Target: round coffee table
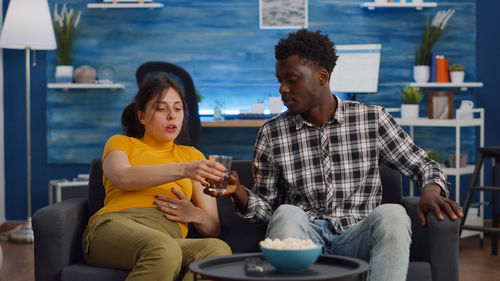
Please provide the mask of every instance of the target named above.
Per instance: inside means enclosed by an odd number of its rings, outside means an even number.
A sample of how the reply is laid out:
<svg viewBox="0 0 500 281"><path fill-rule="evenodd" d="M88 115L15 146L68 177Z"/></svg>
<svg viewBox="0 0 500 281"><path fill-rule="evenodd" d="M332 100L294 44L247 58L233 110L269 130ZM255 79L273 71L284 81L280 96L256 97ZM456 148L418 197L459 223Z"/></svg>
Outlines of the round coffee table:
<svg viewBox="0 0 500 281"><path fill-rule="evenodd" d="M196 261L190 264L189 268L195 275L194 280L198 280L199 277L212 280L225 281L223 280L232 281L243 280L247 281L254 280L262 281L295 280L307 281L328 280L343 281L352 280L358 276L362 280L366 280L366 274L369 268L367 263L358 259L348 257L332 255L321 255L316 262L303 272L281 272L277 270L269 263L265 259L261 253L251 253L249 254L238 254L227 256L209 258ZM261 258L264 270L259 276L250 276L245 273L245 260L249 258L254 258L256 257Z"/></svg>

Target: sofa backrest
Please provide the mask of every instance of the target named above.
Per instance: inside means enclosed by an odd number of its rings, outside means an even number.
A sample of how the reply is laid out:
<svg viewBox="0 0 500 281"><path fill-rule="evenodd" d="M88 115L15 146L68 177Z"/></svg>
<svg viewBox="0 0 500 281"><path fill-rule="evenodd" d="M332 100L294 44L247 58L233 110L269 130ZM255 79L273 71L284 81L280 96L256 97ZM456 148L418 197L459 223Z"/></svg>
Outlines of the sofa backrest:
<svg viewBox="0 0 500 281"><path fill-rule="evenodd" d="M89 175L88 209L91 215L98 211L104 205L105 190L102 181L102 177L101 158L96 158L92 160ZM381 163L380 168L380 172L382 184L382 203L401 203L402 199L402 181L400 172L389 167ZM238 173L242 184L250 188L253 186L252 164L251 160L233 160L231 169L236 170Z"/></svg>
<svg viewBox="0 0 500 281"><path fill-rule="evenodd" d="M233 253L252 252L256 252L260 251L258 242L264 239L267 227L266 225L258 225L247 222L235 214L230 198L226 196L217 198L217 203L220 225L220 233L219 238L225 241L231 248ZM103 207L105 192L102 182L102 178L101 159L97 158L92 161L89 176L89 190L88 205L90 216ZM382 194L382 203L401 203L402 199L401 194L401 176L399 172L381 164L380 172L383 187ZM252 160L233 160L231 169L237 171L242 184L249 188L253 187ZM196 238L200 237L193 225L189 225L188 238Z"/></svg>

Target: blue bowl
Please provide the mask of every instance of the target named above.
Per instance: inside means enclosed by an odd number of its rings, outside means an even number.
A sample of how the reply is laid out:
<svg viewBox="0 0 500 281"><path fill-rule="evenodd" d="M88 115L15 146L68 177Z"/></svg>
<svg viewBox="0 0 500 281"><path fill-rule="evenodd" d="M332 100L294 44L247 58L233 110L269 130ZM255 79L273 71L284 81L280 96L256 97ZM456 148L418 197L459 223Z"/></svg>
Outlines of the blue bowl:
<svg viewBox="0 0 500 281"><path fill-rule="evenodd" d="M261 247L261 251L268 262L275 267L278 271L287 272L295 272L302 271L306 270L309 266L316 262L317 259L321 253L322 248L318 246L319 247L308 249L283 250L272 249Z"/></svg>

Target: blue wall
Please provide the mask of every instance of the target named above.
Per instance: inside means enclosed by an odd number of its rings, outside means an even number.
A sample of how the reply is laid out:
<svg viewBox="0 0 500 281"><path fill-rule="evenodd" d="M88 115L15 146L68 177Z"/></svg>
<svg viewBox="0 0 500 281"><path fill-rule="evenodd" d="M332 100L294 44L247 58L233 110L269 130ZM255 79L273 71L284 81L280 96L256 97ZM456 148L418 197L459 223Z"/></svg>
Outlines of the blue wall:
<svg viewBox="0 0 500 281"><path fill-rule="evenodd" d="M119 118L121 110L130 100L136 90L134 74L139 64L151 60L164 60L179 64L191 73L196 87L205 97L200 109L211 109L216 100L225 100L227 109L248 109L250 104L277 92L274 70L273 45L291 30L258 30L258 1L166 1L164 10L137 10L119 9L103 10L85 9L86 1L71 0L68 5L82 10L81 33L74 51L74 66L89 64L96 68L104 64L111 64L119 71L118 81L126 83L126 89L119 91L62 91L46 89L46 82L52 82L55 65L55 51L37 52L37 66L32 69L33 210L38 209L48 203L48 180L58 178L70 178L79 173L87 173L90 158L100 155L105 138L119 131ZM400 102L398 93L404 81L410 81L414 55L425 20L438 10L452 8L457 10L449 24L450 29L434 49L444 54L453 62L466 63L468 81L478 80L476 76L476 1L438 1L440 8L417 11L410 9L397 9L369 11L359 8L359 1L347 0L341 1L309 0L309 28L328 33L337 44L383 43L379 94L358 96L360 101L398 108ZM24 219L26 215L24 77L24 51L4 50L5 96L6 204L7 220ZM203 153L220 152L221 147L216 145L218 137L234 135L247 136L223 145L229 150L238 153L241 158L249 158L255 135L255 129L236 134L228 130L204 128L201 149ZM456 106L462 98L474 99L477 95L482 98L477 100L484 105L495 104L497 97L485 89L456 94ZM432 147L432 130L419 132L416 141L423 146ZM438 149L445 151L452 140L453 131L438 144ZM490 32L495 32L492 22L499 22L486 7ZM478 31L477 50L490 43L487 38L481 43ZM492 48L486 61L498 55ZM473 137L464 141L474 148ZM482 65L480 60L478 64L480 75ZM424 104L421 115L426 113ZM493 68L493 63L484 72ZM55 1L49 1L51 8ZM498 83L491 78L491 84ZM475 157L472 149L471 158Z"/></svg>

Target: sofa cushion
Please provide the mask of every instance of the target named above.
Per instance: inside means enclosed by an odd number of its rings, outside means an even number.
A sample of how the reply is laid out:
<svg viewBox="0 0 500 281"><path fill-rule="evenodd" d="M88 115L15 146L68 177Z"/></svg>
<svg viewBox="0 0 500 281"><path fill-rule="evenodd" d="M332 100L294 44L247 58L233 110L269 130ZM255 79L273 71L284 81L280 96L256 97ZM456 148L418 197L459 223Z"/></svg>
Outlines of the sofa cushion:
<svg viewBox="0 0 500 281"><path fill-rule="evenodd" d="M129 271L89 266L84 264L74 264L64 268L61 273L61 281L79 281L98 280L117 281L121 281L125 280L129 273Z"/></svg>

